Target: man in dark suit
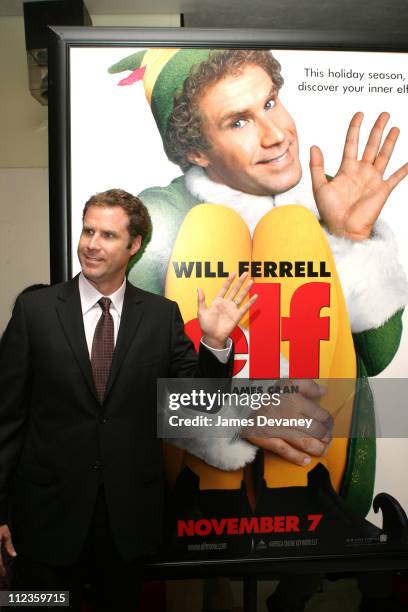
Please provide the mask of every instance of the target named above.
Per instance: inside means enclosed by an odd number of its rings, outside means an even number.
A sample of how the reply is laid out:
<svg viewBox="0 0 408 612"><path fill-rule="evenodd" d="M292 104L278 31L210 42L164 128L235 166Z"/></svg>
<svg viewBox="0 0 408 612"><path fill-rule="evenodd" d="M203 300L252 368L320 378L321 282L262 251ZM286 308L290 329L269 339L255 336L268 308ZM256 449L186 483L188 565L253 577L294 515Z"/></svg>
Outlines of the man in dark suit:
<svg viewBox="0 0 408 612"><path fill-rule="evenodd" d="M17 556L13 589L71 590L72 607L78 606L80 588L85 580L96 585L97 610L134 610L136 606L137 562L159 546L163 513L163 470L161 446L156 434L156 379L160 377L228 376L231 364L230 333L256 298L242 304L251 284L244 286L244 279L227 279L213 303L207 308L202 290L198 289L198 314L203 337L198 357L183 330L183 323L176 303L134 287L124 280L128 261L141 249L151 230L149 214L139 199L121 190L111 190L92 197L85 206L78 252L82 273L71 281L19 297L0 346L0 545L10 556ZM0 554L0 572L4 573L4 563ZM11 509L11 529L8 524Z"/></svg>

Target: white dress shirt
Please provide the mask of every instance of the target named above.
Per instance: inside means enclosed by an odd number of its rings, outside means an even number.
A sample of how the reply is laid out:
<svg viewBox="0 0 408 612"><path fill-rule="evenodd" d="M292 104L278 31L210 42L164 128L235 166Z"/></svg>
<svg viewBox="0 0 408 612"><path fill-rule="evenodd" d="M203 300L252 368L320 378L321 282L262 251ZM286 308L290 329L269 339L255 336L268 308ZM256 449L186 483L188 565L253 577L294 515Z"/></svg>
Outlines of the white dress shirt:
<svg viewBox="0 0 408 612"><path fill-rule="evenodd" d="M116 344L123 306L126 283L125 279L120 287L112 294L105 296L98 291L86 278L81 271L79 278L79 289L85 334L89 355L91 357L92 344L96 326L102 314L102 310L98 302L103 297L109 297L111 301L110 310L113 319L114 327L114 346ZM217 358L221 363L227 363L233 341L228 337L227 347L223 349L215 349L207 345L201 340L202 344L208 348Z"/></svg>
<svg viewBox="0 0 408 612"><path fill-rule="evenodd" d="M103 297L109 297L111 301L110 310L113 319L114 327L114 345L116 344L122 311L125 291L126 287L126 281L124 280L120 288L109 296L105 296L98 291L85 277L81 271L79 278L79 290L86 340L89 353L91 357L92 344L96 326L102 314L102 310L98 302Z"/></svg>

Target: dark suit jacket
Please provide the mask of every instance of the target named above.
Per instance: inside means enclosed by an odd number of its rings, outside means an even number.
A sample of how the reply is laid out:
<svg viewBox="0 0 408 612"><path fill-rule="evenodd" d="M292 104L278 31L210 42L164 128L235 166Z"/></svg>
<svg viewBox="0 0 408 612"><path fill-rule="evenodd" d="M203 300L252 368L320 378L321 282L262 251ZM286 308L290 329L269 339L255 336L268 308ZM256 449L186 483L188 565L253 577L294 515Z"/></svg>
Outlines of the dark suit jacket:
<svg viewBox="0 0 408 612"><path fill-rule="evenodd" d="M99 477L102 470L108 508L115 542L122 557L128 560L155 551L160 540L163 515L163 470L161 444L156 435L156 381L157 377L227 376L231 362L224 366L207 350L201 349L198 357L183 331L183 324L177 304L127 284L120 326L104 403L100 405L97 399L85 337L77 277L72 281L21 296L18 300L13 315L0 345L0 524L7 522L7 506L11 500L13 538L17 551L33 559L55 565L66 565L75 560L85 539L96 499Z"/></svg>

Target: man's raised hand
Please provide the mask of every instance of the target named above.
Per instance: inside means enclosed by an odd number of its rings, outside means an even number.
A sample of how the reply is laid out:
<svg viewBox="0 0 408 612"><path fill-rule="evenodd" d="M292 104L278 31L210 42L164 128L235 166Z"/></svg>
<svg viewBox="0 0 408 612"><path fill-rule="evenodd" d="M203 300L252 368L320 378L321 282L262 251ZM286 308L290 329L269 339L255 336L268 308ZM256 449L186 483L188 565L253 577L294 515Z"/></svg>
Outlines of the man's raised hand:
<svg viewBox="0 0 408 612"><path fill-rule="evenodd" d="M203 342L209 346L216 349L225 348L227 339L242 318L256 300L258 296L255 293L244 305L243 303L253 283L252 279L244 286L248 273L243 274L233 283L235 276L234 272L223 284L210 306L207 307L202 289L198 288L198 318L203 337Z"/></svg>
<svg viewBox="0 0 408 612"><path fill-rule="evenodd" d="M364 113L358 112L352 118L347 132L340 169L330 182L325 175L323 154L317 145L310 148L310 166L313 190L318 210L322 219L330 233L357 241L365 240L371 236L372 228L392 190L408 175L408 163L403 165L385 180L383 176L392 155L400 130L392 126L381 146L384 131L390 115L384 112L379 115L371 131L361 159L358 159L358 150L360 129Z"/></svg>

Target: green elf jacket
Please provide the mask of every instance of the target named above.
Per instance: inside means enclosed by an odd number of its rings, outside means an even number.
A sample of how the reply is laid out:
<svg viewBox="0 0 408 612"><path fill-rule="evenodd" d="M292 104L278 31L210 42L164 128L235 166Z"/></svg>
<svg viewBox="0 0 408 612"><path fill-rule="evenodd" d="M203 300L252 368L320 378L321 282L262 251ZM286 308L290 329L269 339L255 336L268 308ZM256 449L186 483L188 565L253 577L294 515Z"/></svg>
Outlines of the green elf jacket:
<svg viewBox="0 0 408 612"><path fill-rule="evenodd" d="M333 253L349 312L356 311L350 317L357 359L358 388L348 451L347 465L340 493L351 507L363 517L371 507L375 475L376 442L373 397L366 378L380 373L392 360L401 340L403 307L408 300L408 287L404 272L397 260L396 247L392 234L385 224L378 222L373 237L362 244L327 235ZM187 188L186 175L175 179L167 187L152 187L139 194L152 217L153 231L152 237L143 254L139 253L129 266L128 277L132 283L147 290L163 294L168 264L175 241L184 218L191 208L202 202L221 201L208 199ZM366 267L388 259L389 266L374 278ZM243 440L239 440L244 463L251 460L245 453L244 444L253 447ZM363 294L368 288L376 294L375 302L367 305L372 298ZM379 307L380 313L372 315L379 300L379 291L385 298ZM191 172L204 174L201 169L195 168ZM368 285L364 286L364 274L368 280ZM360 277L353 278L359 268ZM225 463L219 465L215 462L216 467L225 467Z"/></svg>

